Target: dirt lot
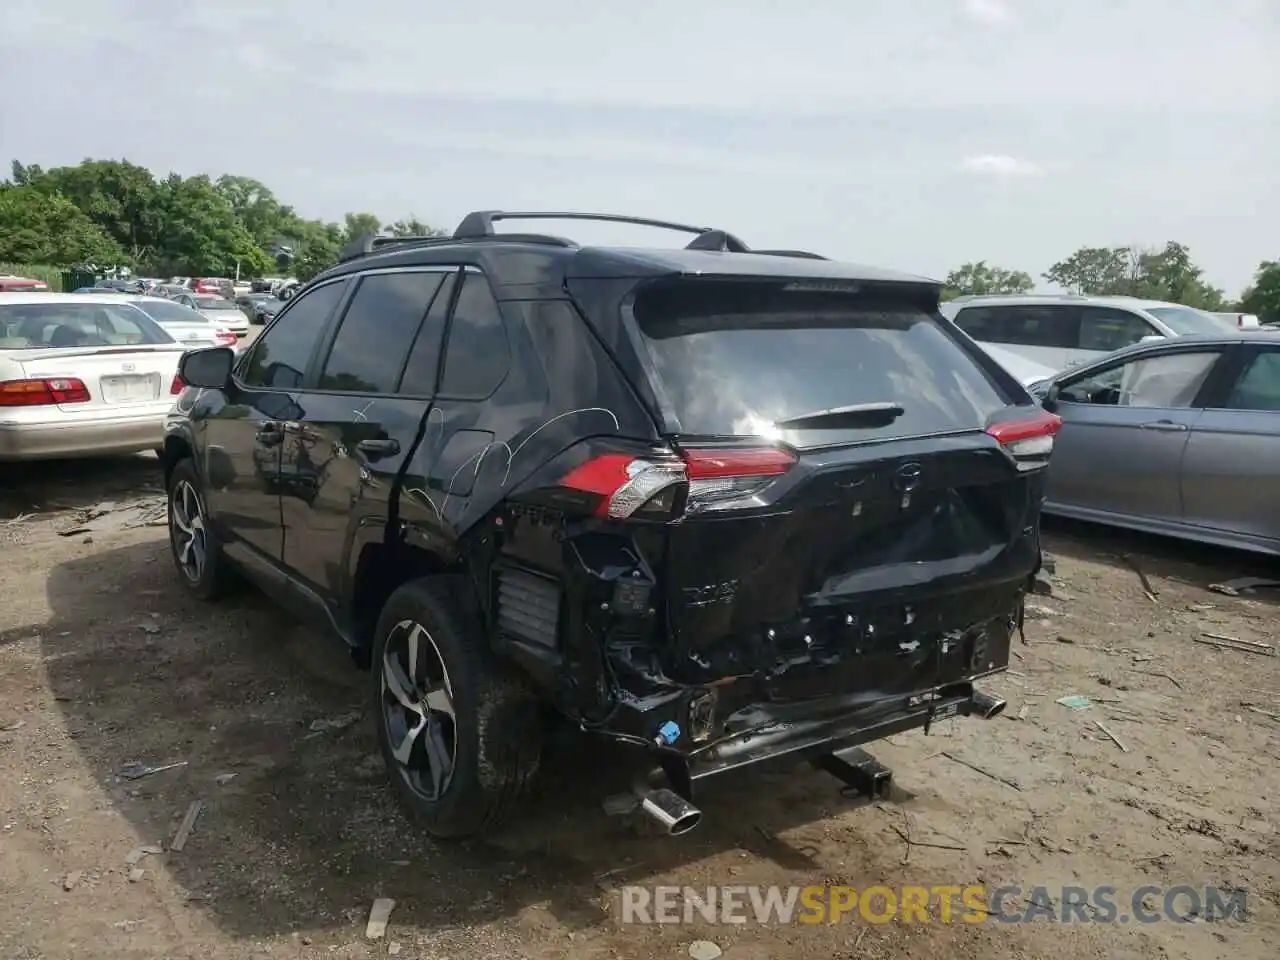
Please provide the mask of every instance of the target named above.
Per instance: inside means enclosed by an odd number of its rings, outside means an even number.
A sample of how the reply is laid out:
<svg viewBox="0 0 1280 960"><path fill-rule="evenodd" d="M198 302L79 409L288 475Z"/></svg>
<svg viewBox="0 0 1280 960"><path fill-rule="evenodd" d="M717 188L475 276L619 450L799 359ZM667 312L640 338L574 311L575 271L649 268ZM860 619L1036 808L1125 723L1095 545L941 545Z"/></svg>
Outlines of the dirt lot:
<svg viewBox="0 0 1280 960"><path fill-rule="evenodd" d="M599 812L606 785L583 743L560 744L525 819L503 835L469 846L438 846L409 830L390 800L364 704L363 680L340 650L300 629L251 592L221 607L191 606L177 590L161 527L146 524L163 513L155 461L143 457L0 473L0 943L1 957L373 957L680 958L697 938L715 942L726 958L1085 957L1275 958L1280 938L1280 659L1195 643L1204 632L1274 643L1279 590L1228 597L1205 588L1233 575L1278 573L1276 563L1074 526L1049 532L1057 567L1055 596L1041 599L1009 675L991 686L1011 702L1003 718L943 722L929 736L903 735L875 750L897 777L898 799L877 806L842 798L834 779L809 770L724 783L705 797L703 827L683 839L662 840ZM619 922L620 886L627 884L944 884L1117 886L1121 903L1140 884L1245 889L1248 921L1114 925L902 924L625 926ZM380 895L397 900L386 939L366 940L364 919ZM196 798L204 804L184 850L168 850L182 815ZM129 762L186 765L132 781L119 776ZM1072 693L1095 698L1092 707L1074 711L1054 701ZM1159 596L1150 600L1123 552L1135 559ZM114 500L115 508L86 524L81 509ZM130 851L150 843L167 849L129 864Z"/></svg>

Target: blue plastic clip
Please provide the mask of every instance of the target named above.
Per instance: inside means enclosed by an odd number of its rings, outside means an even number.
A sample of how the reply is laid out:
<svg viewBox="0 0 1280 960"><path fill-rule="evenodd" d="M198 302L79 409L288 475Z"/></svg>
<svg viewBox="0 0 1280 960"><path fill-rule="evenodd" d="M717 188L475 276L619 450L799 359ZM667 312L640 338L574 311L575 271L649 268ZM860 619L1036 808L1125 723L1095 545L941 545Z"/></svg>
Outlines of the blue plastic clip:
<svg viewBox="0 0 1280 960"><path fill-rule="evenodd" d="M662 746L669 746L678 740L681 734L681 729L678 724L673 721L666 721L659 728L655 738L655 742Z"/></svg>

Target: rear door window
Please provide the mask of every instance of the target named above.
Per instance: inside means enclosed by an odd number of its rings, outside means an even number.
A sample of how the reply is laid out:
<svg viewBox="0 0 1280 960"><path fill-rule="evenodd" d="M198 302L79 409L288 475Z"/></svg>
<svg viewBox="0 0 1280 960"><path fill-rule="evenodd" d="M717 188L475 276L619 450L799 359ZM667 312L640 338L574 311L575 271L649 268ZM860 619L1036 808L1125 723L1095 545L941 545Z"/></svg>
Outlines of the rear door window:
<svg viewBox="0 0 1280 960"><path fill-rule="evenodd" d="M1268 350L1256 354L1235 384L1225 405L1227 409L1254 411L1280 412L1280 351Z"/></svg>
<svg viewBox="0 0 1280 960"><path fill-rule="evenodd" d="M994 412L1011 402L960 344L951 338L935 315L900 298L789 290L779 284L680 280L651 285L637 296L634 311L643 344L657 370L656 389L678 421L680 433L705 436L777 436L776 421L850 405L885 402L900 404L904 412L888 426L856 428L854 438L882 439L982 428ZM805 439L820 443L851 431L804 430Z"/></svg>
<svg viewBox="0 0 1280 960"><path fill-rule="evenodd" d="M962 308L954 322L971 337L980 342L1069 349L1076 346L1079 328L1079 315L1076 308L1050 305L1010 305Z"/></svg>

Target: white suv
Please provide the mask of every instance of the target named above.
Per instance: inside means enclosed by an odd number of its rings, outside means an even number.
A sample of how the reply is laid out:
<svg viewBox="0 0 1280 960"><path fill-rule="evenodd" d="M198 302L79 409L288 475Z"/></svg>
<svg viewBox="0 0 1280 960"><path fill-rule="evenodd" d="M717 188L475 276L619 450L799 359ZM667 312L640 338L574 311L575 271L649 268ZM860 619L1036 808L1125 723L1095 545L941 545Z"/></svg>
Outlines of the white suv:
<svg viewBox="0 0 1280 960"><path fill-rule="evenodd" d="M1211 315L1184 305L1125 297L1096 297L1065 295L1001 295L960 297L942 304L942 312L980 345L992 345L1055 371L1075 366L1147 338L1223 333L1222 323Z"/></svg>

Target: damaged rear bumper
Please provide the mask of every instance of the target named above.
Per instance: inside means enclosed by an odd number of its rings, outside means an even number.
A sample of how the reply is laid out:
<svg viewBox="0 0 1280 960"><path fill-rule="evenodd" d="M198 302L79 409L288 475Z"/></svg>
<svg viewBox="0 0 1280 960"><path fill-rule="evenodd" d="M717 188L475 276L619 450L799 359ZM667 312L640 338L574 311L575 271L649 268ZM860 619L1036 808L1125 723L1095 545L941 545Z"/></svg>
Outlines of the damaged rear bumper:
<svg viewBox="0 0 1280 960"><path fill-rule="evenodd" d="M995 717L1004 710L1004 701L976 689L971 683L961 683L928 696L900 697L891 701L832 715L821 711L809 716L787 716L785 711L773 719L766 716L776 707L761 707L761 724L678 756L685 766L689 782L693 783L749 766L772 764L793 764L916 729L927 729L933 722L958 716Z"/></svg>
<svg viewBox="0 0 1280 960"><path fill-rule="evenodd" d="M838 778L855 792L876 800L890 797L893 773L860 747L865 744L914 729L927 729L936 721L958 716L997 717L1006 707L1005 701L982 691L965 682L927 696L917 696L833 714L823 713L800 718L779 716L689 752L672 749L659 750L656 764L651 753L640 768L630 799L623 796L621 804L606 802L606 808L638 809L672 836L694 829L702 813L694 804L697 786L708 779L748 767L781 766L794 767L806 761ZM660 776L666 784L654 783Z"/></svg>

